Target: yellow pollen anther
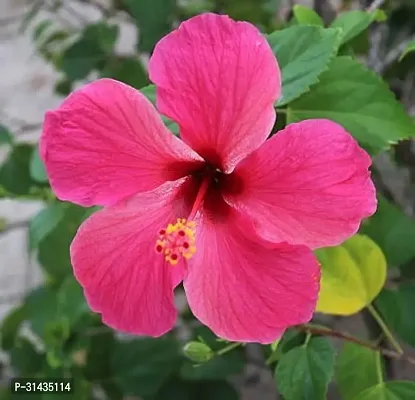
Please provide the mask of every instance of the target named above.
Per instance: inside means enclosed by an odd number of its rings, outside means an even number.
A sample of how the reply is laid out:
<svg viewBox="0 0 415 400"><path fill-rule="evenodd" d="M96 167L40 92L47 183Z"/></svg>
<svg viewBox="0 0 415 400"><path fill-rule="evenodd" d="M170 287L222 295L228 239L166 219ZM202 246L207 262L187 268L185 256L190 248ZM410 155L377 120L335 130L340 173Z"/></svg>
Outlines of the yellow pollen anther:
<svg viewBox="0 0 415 400"><path fill-rule="evenodd" d="M175 265L179 262L181 257L189 259L196 253L195 238L195 231L196 223L193 221L188 221L183 218L178 218L175 224L168 224L167 228L159 230L159 236L156 242L155 250L164 256L166 261L170 262L170 264Z"/></svg>

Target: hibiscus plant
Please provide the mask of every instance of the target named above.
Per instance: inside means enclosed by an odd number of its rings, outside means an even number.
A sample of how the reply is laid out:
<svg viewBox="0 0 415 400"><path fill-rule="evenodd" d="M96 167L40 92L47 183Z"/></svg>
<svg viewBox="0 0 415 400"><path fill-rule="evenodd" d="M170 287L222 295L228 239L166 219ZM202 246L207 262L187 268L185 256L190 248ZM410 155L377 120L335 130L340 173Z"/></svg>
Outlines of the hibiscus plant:
<svg viewBox="0 0 415 400"><path fill-rule="evenodd" d="M281 1L201 1L129 0L112 2L80 1L76 4L35 2L24 19L23 30L33 33L38 53L60 73L54 89L63 98L59 105L45 112L39 141L35 146L16 140L7 125L0 126L0 142L8 146L8 155L0 170L1 197L42 200L46 207L28 223L29 252L39 260L45 282L27 294L24 302L9 313L1 325L1 348L10 354L13 375L26 378L72 378L74 399L121 399L131 395L144 400L185 399L246 399L246 391L237 378L246 375L246 366L273 373L273 391L269 398L259 388L255 398L373 400L415 398L415 359L409 346L415 346L414 299L415 222L405 213L413 206L399 200L384 178L378 159L395 160L405 167L415 132L412 97L405 85L414 85L414 43L407 37L397 46L393 41L380 50L374 36L390 29L402 6L382 1L369 2L358 10L332 10L332 16L298 4L284 12ZM119 50L120 27L137 26L137 47L127 55ZM78 29L58 23L65 8L82 27ZM401 92L392 85L402 79ZM101 19L87 17L92 9ZM405 364L412 380L402 372Z"/></svg>

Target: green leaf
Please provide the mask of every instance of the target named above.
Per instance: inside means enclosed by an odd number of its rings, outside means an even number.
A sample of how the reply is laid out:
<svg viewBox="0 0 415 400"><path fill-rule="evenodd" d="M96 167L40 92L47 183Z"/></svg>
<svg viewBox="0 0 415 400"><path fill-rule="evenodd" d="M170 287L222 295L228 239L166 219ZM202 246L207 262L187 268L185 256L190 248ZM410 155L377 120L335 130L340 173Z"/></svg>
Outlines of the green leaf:
<svg viewBox="0 0 415 400"><path fill-rule="evenodd" d="M126 395L135 395L144 397L154 395L169 378L174 371L179 367L181 359L179 346L177 341L173 337L165 336L157 339L150 339L146 338L120 342L117 343L113 351L112 364L112 368L115 379Z"/></svg>
<svg viewBox="0 0 415 400"><path fill-rule="evenodd" d="M376 18L377 13L375 12L370 13L362 11L356 10L351 11L339 14L330 26L333 28L340 28L343 33L341 44L348 42L357 36L369 27L369 26Z"/></svg>
<svg viewBox="0 0 415 400"><path fill-rule="evenodd" d="M47 352L47 361L49 365L54 369L61 367L64 363L65 357L63 350L64 343L69 339L70 333L70 327L68 319L61 315L57 314L54 320L49 321L45 324L44 329L44 334L42 338L46 346Z"/></svg>
<svg viewBox="0 0 415 400"><path fill-rule="evenodd" d="M19 144L14 147L5 162L0 168L0 186L2 186L12 194L21 195L27 194L34 183L30 176L29 169L29 164L32 151L32 146L25 144Z"/></svg>
<svg viewBox="0 0 415 400"><path fill-rule="evenodd" d="M244 362L240 352L231 352L224 355L214 357L214 358L197 365L189 361L185 361L180 371L180 376L187 380L219 380L241 373L244 367Z"/></svg>
<svg viewBox="0 0 415 400"><path fill-rule="evenodd" d="M378 385L368 389L356 396L353 400L413 400L415 397L415 382L403 381L394 381L390 382L382 383Z"/></svg>
<svg viewBox="0 0 415 400"><path fill-rule="evenodd" d="M57 296L56 290L50 287L43 286L36 289L29 294L26 299L25 302L27 310L27 316L32 328L33 332L37 334L41 338L43 338L46 332L48 324L52 321L56 320L57 312L56 296Z"/></svg>
<svg viewBox="0 0 415 400"><path fill-rule="evenodd" d="M378 205L376 213L361 226L361 231L373 239L382 249L390 266L400 266L405 264L415 257L415 221L394 205L388 201L382 196L378 195Z"/></svg>
<svg viewBox="0 0 415 400"><path fill-rule="evenodd" d="M111 363L111 359L115 344L114 332L109 329L105 329L104 324L99 327L97 327L98 333L89 337L89 340L85 367L84 372L87 379L92 381L96 380L100 380L104 381L112 375Z"/></svg>
<svg viewBox="0 0 415 400"><path fill-rule="evenodd" d="M319 249L315 252L321 264L322 272L321 286L316 311L334 315L351 315L358 312L371 303L381 290L386 280L386 260L380 248L368 237L357 234L339 246Z"/></svg>
<svg viewBox="0 0 415 400"><path fill-rule="evenodd" d="M152 103L155 107L156 105L156 90L155 85L149 85L139 90L143 93L142 94L148 98ZM178 135L179 131L179 128L177 124L173 121L166 117L162 116L161 116L163 121L168 129L173 133L173 134Z"/></svg>
<svg viewBox="0 0 415 400"><path fill-rule="evenodd" d="M300 399L315 400L321 400L326 398L327 389L333 373L335 353L330 343L326 338L318 337L313 337L302 346L294 348L283 355L277 365L275 372L275 376L279 390L286 400L296 400Z"/></svg>
<svg viewBox="0 0 415 400"><path fill-rule="evenodd" d="M313 25L317 26L324 27L324 23L321 17L312 9L308 7L301 5L298 4L294 5L293 10L294 16L297 22L301 25Z"/></svg>
<svg viewBox="0 0 415 400"><path fill-rule="evenodd" d="M309 90L310 86L316 83L321 73L326 70L330 62L337 52L340 41L340 30L334 29L325 29L315 26L296 26L274 32L268 36L268 41L271 46L273 51L277 58L282 74L282 94L276 105L281 106L287 104Z"/></svg>
<svg viewBox="0 0 415 400"><path fill-rule="evenodd" d="M401 139L415 136L415 123L405 111L403 107L395 98L385 83L380 78L353 59L346 57L337 57L331 64L329 69L320 76L320 82L312 88L310 92L290 104L287 117L289 123L312 118L327 118L339 123L348 131L365 147L374 152L378 152L389 147L391 143L395 143Z"/></svg>
<svg viewBox="0 0 415 400"><path fill-rule="evenodd" d="M83 32L81 37L65 50L62 57L60 66L67 76L72 81L86 78L91 71L98 67L98 64L106 58L112 51L118 36L118 26L114 25L110 25L103 22L99 22L87 26Z"/></svg>
<svg viewBox="0 0 415 400"><path fill-rule="evenodd" d="M12 145L13 143L13 136L9 129L5 126L1 124L0 125L0 146L4 144Z"/></svg>
<svg viewBox="0 0 415 400"><path fill-rule="evenodd" d="M25 376L29 376L41 370L43 364L44 356L37 351L32 343L26 338L20 337L17 341L15 345L11 350L10 354L11 362L12 367L18 371L21 375Z"/></svg>
<svg viewBox="0 0 415 400"><path fill-rule="evenodd" d="M38 259L45 272L52 278L57 281L63 280L68 274L72 274L72 270L69 253L70 245L81 222L83 221L86 210L83 208L72 204L68 204L65 208L64 216L60 218L53 230L49 231L47 235L41 240L38 246Z"/></svg>
<svg viewBox="0 0 415 400"><path fill-rule="evenodd" d="M46 32L48 28L52 26L55 23L51 20L46 19L48 20L43 20L38 23L34 28L33 33L33 39L36 41Z"/></svg>
<svg viewBox="0 0 415 400"><path fill-rule="evenodd" d="M171 22L174 20L172 15L174 10L175 4L175 0L142 0L138 1L134 0L123 0L125 5L135 20L137 25L139 28L139 49L146 52L151 52L156 43L171 30Z"/></svg>
<svg viewBox="0 0 415 400"><path fill-rule="evenodd" d="M1 344L1 348L4 350L10 350L13 346L17 338L18 332L21 325L25 320L27 316L27 312L24 304L16 308L15 308L3 319L0 330Z"/></svg>
<svg viewBox="0 0 415 400"><path fill-rule="evenodd" d="M32 179L36 181L41 183L45 183L49 181L47 176L45 167L41 159L40 160L39 149L37 145L33 150L30 162L30 174Z"/></svg>
<svg viewBox="0 0 415 400"><path fill-rule="evenodd" d="M306 335L302 332L300 332L294 329L287 329L284 333L282 337L278 341L278 346L273 345L277 342L271 343L271 353L267 359L267 363L270 364L280 359L282 355L286 353L294 348L299 346L303 344L305 340Z"/></svg>
<svg viewBox="0 0 415 400"><path fill-rule="evenodd" d="M29 249L32 250L37 247L42 240L51 232L52 232L59 223L63 218L65 214L65 210L68 205L67 203L55 202L50 205L46 208L42 210L30 221L29 226L28 234L29 238Z"/></svg>
<svg viewBox="0 0 415 400"><path fill-rule="evenodd" d="M72 81L71 81L65 77L55 82L54 89L55 93L60 95L61 96L65 96L69 95L72 90L73 86Z"/></svg>
<svg viewBox="0 0 415 400"><path fill-rule="evenodd" d="M41 38L37 40L36 47L38 52L45 60L49 62L56 67L60 68L59 61L60 63L60 50L68 45L64 42L67 42L71 35L68 31L54 27L53 29L48 30L43 34Z"/></svg>
<svg viewBox="0 0 415 400"><path fill-rule="evenodd" d="M80 285L72 275L69 275L64 281L59 289L57 296L57 311L59 316L67 319L71 327L77 323L83 316L89 312L89 308L85 300L82 287Z"/></svg>
<svg viewBox="0 0 415 400"><path fill-rule="evenodd" d="M176 380L171 380L164 385L155 398L155 400L235 400L241 399L240 398L237 392L228 382L222 381L198 382L192 382Z"/></svg>
<svg viewBox="0 0 415 400"><path fill-rule="evenodd" d="M414 41L409 42L400 57L399 60L400 61L407 55L410 53L415 51L415 40L412 40Z"/></svg>
<svg viewBox="0 0 415 400"><path fill-rule="evenodd" d="M110 78L118 80L123 82L137 89L139 89L149 84L149 82L146 69L140 61L139 59L132 57L114 57L109 60L107 65L102 72L101 76Z"/></svg>
<svg viewBox="0 0 415 400"><path fill-rule="evenodd" d="M375 303L380 313L383 317L386 323L391 329L397 333L400 338L410 345L415 347L415 322L413 310L415 302L415 284L411 283L405 283L394 289L383 289Z"/></svg>
<svg viewBox="0 0 415 400"><path fill-rule="evenodd" d="M378 371L382 372L380 353L350 342L345 342L342 350L337 360L336 375L336 379L342 400L353 400L356 395L368 388L383 382L383 376Z"/></svg>

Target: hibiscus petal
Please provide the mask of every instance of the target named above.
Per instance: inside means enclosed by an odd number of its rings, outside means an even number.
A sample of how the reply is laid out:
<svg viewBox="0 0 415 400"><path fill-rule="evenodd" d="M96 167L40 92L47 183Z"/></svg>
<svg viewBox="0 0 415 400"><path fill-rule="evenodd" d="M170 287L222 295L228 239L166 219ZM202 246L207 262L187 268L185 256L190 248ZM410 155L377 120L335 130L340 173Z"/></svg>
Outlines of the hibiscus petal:
<svg viewBox="0 0 415 400"><path fill-rule="evenodd" d="M46 113L44 127L40 144L41 156L45 163L52 188L60 200L68 200L84 206L97 205L111 205L122 199L139 192L152 190L168 180L172 181L184 176L201 160L191 149L168 131L153 106L140 92L125 84L109 79L102 79L87 85L70 95L57 110Z"/></svg>
<svg viewBox="0 0 415 400"><path fill-rule="evenodd" d="M272 244L257 237L252 226L234 215L237 211L232 211L223 222L205 219L198 223L197 240L197 251L194 257L188 261L188 273L184 281L184 285L190 307L196 317L205 324L218 336L231 341L269 343L279 338L287 327L309 321L315 308L318 294L320 274L318 264L312 252L304 246L293 246L285 244Z"/></svg>
<svg viewBox="0 0 415 400"><path fill-rule="evenodd" d="M76 277L83 287L89 305L95 311L101 313L104 323L120 331L136 334L159 336L171 329L175 322L177 313L174 306L173 288L183 279L185 271L184 262L173 266L166 262L161 254L156 253L155 248L158 231L177 218L188 214L191 208L182 200L190 193L189 181L181 182L167 183L154 191L137 195L129 200L104 209L94 214L82 224L71 246L71 257Z"/></svg>
<svg viewBox="0 0 415 400"><path fill-rule="evenodd" d="M261 236L275 242L287 242L293 244L303 244L311 248L337 245L355 233L358 229L362 219L373 214L376 209L376 201L375 188L370 178L369 167L371 163L370 157L340 125L328 120L306 120L286 127L243 161L235 170L235 176L228 178L239 184L223 186L228 192L225 196L229 203L243 210L253 218Z"/></svg>
<svg viewBox="0 0 415 400"><path fill-rule="evenodd" d="M208 161L225 171L230 172L236 163L261 145L268 135L275 121L275 113L273 105L280 93L281 83L279 67L270 47L265 39L253 25L245 22L235 22L228 17L211 14L203 14L182 23L179 28L162 39L156 46L149 65L150 78L157 86L157 107L161 112L177 122L180 127L181 138Z"/></svg>

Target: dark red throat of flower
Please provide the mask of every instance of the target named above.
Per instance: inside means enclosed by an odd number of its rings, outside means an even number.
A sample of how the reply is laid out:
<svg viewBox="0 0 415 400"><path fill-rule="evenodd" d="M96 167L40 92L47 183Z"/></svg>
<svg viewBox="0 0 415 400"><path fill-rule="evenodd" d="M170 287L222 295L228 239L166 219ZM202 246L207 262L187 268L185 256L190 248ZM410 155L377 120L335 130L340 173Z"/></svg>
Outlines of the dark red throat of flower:
<svg viewBox="0 0 415 400"><path fill-rule="evenodd" d="M199 189L190 213L187 218L178 218L175 223L170 223L166 228L159 230L159 235L156 241L156 245L155 249L157 253L164 255L166 261L175 266L182 258L189 259L196 253L196 223L194 219L202 205L212 176L208 176L204 178Z"/></svg>

